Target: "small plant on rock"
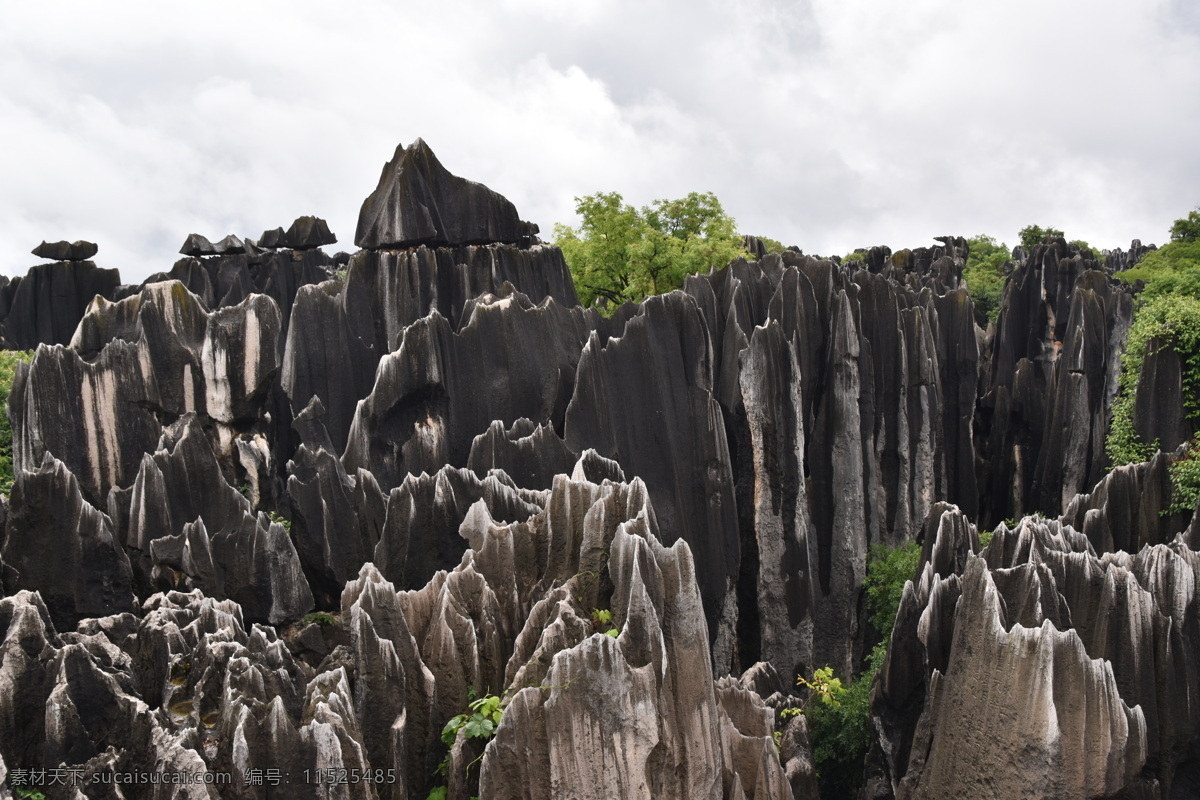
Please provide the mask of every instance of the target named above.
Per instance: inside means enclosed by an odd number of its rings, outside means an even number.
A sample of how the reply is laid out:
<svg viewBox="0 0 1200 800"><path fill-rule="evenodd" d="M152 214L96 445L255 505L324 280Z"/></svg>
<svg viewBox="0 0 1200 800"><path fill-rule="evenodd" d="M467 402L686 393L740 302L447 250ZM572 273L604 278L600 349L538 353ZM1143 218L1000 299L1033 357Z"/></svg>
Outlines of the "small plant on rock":
<svg viewBox="0 0 1200 800"><path fill-rule="evenodd" d="M611 637L615 638L619 636L620 632L613 624L612 619L612 612L607 609L594 609L591 613L593 624L593 628L598 632L602 632Z"/></svg>
<svg viewBox="0 0 1200 800"><path fill-rule="evenodd" d="M461 730L463 737L483 739L485 743L493 737L500 723L504 710L504 704L501 697L489 694L475 698L475 690L469 687L468 696L473 698L468 706L469 712L453 717L443 728L440 739L449 747L453 747ZM427 800L445 800L448 788L444 785L433 788L427 796ZM436 774L445 776L450 767L450 754L448 753L437 768Z"/></svg>

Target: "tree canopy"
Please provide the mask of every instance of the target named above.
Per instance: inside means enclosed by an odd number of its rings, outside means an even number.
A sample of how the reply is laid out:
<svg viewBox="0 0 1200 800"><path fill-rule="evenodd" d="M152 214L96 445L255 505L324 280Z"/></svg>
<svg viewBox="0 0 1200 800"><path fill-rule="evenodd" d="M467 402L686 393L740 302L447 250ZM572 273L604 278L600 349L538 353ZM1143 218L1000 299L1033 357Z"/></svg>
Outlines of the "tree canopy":
<svg viewBox="0 0 1200 800"><path fill-rule="evenodd" d="M576 212L583 220L577 229L560 223L554 226L554 243L561 248L571 271L582 303L588 306L599 299L617 305L681 287L686 275L722 267L736 257L747 255L741 237L736 233L734 220L725 213L715 194L694 192L679 200L658 200L639 210L628 204L618 192L608 192L576 198Z"/></svg>
<svg viewBox="0 0 1200 800"><path fill-rule="evenodd" d="M1176 220L1170 230L1170 238L1172 242L1191 243L1200 241L1200 207L1188 213L1186 217Z"/></svg>
<svg viewBox="0 0 1200 800"><path fill-rule="evenodd" d="M1036 246L1042 243L1046 237L1064 237L1063 231L1050 227L1043 228L1037 225L1026 225L1019 233L1021 247L1028 253Z"/></svg>
<svg viewBox="0 0 1200 800"><path fill-rule="evenodd" d="M998 317L1006 277L1005 267L1011 256L1007 244L997 242L994 237L982 234L967 238L968 254L962 275L967 282L974 305L977 322L984 328Z"/></svg>

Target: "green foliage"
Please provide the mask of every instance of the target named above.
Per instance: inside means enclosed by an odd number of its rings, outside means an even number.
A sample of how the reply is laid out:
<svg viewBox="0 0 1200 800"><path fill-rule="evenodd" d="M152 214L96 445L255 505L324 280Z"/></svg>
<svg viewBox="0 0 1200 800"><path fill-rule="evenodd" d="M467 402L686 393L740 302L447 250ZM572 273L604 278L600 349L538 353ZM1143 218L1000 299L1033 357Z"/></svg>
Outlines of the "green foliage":
<svg viewBox="0 0 1200 800"><path fill-rule="evenodd" d="M1144 281L1145 287L1142 294L1146 297L1181 295L1200 297L1200 240L1181 240L1170 243L1156 250L1148 252L1134 268L1117 273L1117 277L1126 282L1133 283L1139 280Z"/></svg>
<svg viewBox="0 0 1200 800"><path fill-rule="evenodd" d="M1042 243L1045 238L1050 237L1063 237L1064 233L1060 230L1049 227L1043 228L1036 225L1029 225L1021 229L1019 233L1022 248L1028 253L1032 252L1033 248Z"/></svg>
<svg viewBox="0 0 1200 800"><path fill-rule="evenodd" d="M1106 443L1106 450L1111 464L1116 465L1144 461L1159 447L1157 442L1143 442L1133 428L1133 407L1137 385L1149 342L1156 338L1169 344L1179 354L1183 364L1183 383L1184 407L1189 418L1200 421L1200 298L1176 294L1152 295L1140 303L1128 335L1122 360L1118 398L1114 404L1113 417Z"/></svg>
<svg viewBox="0 0 1200 800"><path fill-rule="evenodd" d="M1186 217L1176 220L1170 229L1170 238L1172 242L1191 243L1200 241L1200 206L1196 209L1190 212Z"/></svg>
<svg viewBox="0 0 1200 800"><path fill-rule="evenodd" d="M468 696L474 698L469 703L468 712L454 717L443 727L440 738L448 747L452 747L461 731L463 737L490 740L493 736L502 719L504 709L502 698L489 694L478 698L473 687L468 687ZM440 786L432 789L425 800L446 800L447 786ZM437 768L436 773L443 776L449 768L450 756L448 752Z"/></svg>
<svg viewBox="0 0 1200 800"><path fill-rule="evenodd" d="M835 703L818 703L807 714L814 762L817 772L822 797L852 796L861 781L864 760L870 745L869 709L871 685L886 656L886 643L880 643L873 650L869 658L869 668L847 688L842 689Z"/></svg>
<svg viewBox="0 0 1200 800"><path fill-rule="evenodd" d="M833 668L827 666L814 671L812 681L808 681L802 676L797 677L797 684L811 690L810 699L815 698L825 705L835 706L840 705L841 698L847 691L843 686L840 678L835 677Z"/></svg>
<svg viewBox="0 0 1200 800"><path fill-rule="evenodd" d="M980 532L979 533L979 537L981 549L988 547L994 535L994 530L985 530Z"/></svg>
<svg viewBox="0 0 1200 800"><path fill-rule="evenodd" d="M583 220L578 230L560 223L554 226L554 243L561 248L575 282L582 304L589 305L599 300L608 302L613 310L625 301L635 301L682 286L686 275L718 268L739 256L747 255L734 223L712 193L692 193L679 200L659 200L639 210L625 203L620 193L610 192L576 198L576 211Z"/></svg>
<svg viewBox="0 0 1200 800"><path fill-rule="evenodd" d="M612 612L607 609L593 609L591 615L594 629L607 635L614 638L619 637L620 631L613 625L612 618Z"/></svg>
<svg viewBox="0 0 1200 800"><path fill-rule="evenodd" d="M920 558L920 546L914 542L895 547L878 546L872 548L864 587L872 625L885 637L870 653L866 670L847 687L827 668L817 670L811 681L800 677L797 683L810 689L811 694L806 705L814 764L817 770L822 797L852 796L861 782L864 759L870 744L870 693L876 674L886 658L888 639L892 629L906 582L914 577ZM816 696L821 702L811 703Z"/></svg>
<svg viewBox="0 0 1200 800"><path fill-rule="evenodd" d="M1163 511L1164 515L1190 512L1194 510L1200 495L1200 441L1192 440L1185 456L1172 462L1168 468L1173 488L1171 505Z"/></svg>
<svg viewBox="0 0 1200 800"><path fill-rule="evenodd" d="M302 625L316 624L321 627L331 627L336 624L336 620L333 615L323 612L313 612L304 616L301 620Z"/></svg>
<svg viewBox="0 0 1200 800"><path fill-rule="evenodd" d="M20 362L30 363L34 355L34 351L14 351L0 350L0 405L4 413L0 414L0 494L10 495L14 479L12 459L12 432L7 413L8 400L17 367Z"/></svg>
<svg viewBox="0 0 1200 800"><path fill-rule="evenodd" d="M270 521L281 525L290 537L292 531L292 522L283 517L282 515L275 511L268 511L267 515Z"/></svg>
<svg viewBox="0 0 1200 800"><path fill-rule="evenodd" d="M851 261L857 261L865 263L866 261L866 250L857 251L851 252L842 257L842 262L845 263Z"/></svg>
<svg viewBox="0 0 1200 800"><path fill-rule="evenodd" d="M867 598L867 606L872 615L870 621L877 631L886 638L890 636L906 582L913 579L920 560L921 548L917 542L911 542L894 548L878 545L872 548L864 586Z"/></svg>
<svg viewBox="0 0 1200 800"><path fill-rule="evenodd" d="M982 234L967 238L969 250L962 276L967 282L974 306L976 320L981 327L985 327L998 316L1006 278L1005 267L1010 258L1010 251L1006 244L997 242L993 237Z"/></svg>
<svg viewBox="0 0 1200 800"><path fill-rule="evenodd" d="M763 236L755 236L765 247L768 254L776 254L783 253L787 248L782 242Z"/></svg>
<svg viewBox="0 0 1200 800"><path fill-rule="evenodd" d="M13 790L14 796L23 800L46 800L46 795L39 790L29 787L14 785Z"/></svg>

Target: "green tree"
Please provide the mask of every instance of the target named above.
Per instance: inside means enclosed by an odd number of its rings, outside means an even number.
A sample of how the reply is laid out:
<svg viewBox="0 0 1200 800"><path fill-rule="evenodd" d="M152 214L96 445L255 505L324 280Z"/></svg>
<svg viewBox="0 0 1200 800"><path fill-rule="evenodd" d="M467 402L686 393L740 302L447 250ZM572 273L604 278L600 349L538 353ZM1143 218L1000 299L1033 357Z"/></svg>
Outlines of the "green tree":
<svg viewBox="0 0 1200 800"><path fill-rule="evenodd" d="M1191 211L1186 217L1175 220L1170 230L1170 238L1172 242L1192 243L1200 240L1200 206L1196 210Z"/></svg>
<svg viewBox="0 0 1200 800"><path fill-rule="evenodd" d="M1051 227L1043 228L1036 225L1028 225L1019 232L1022 247L1027 253L1031 252L1036 245L1041 244L1046 237L1063 237L1064 233L1060 230L1055 229Z"/></svg>
<svg viewBox="0 0 1200 800"><path fill-rule="evenodd" d="M554 227L554 241L562 250L584 306L602 298L614 306L681 287L686 275L723 266L736 257L746 255L742 239L736 232L734 220L728 216L713 193L691 193L681 200L659 200L639 210L625 203L620 193L610 192L576 198L576 211L583 221L578 229L559 223Z"/></svg>
<svg viewBox="0 0 1200 800"><path fill-rule="evenodd" d="M997 318L1006 278L1005 267L1010 258L1010 252L1006 244L997 242L993 237L982 234L967 238L968 254L962 277L967 281L974 305L976 320L981 327L985 327Z"/></svg>

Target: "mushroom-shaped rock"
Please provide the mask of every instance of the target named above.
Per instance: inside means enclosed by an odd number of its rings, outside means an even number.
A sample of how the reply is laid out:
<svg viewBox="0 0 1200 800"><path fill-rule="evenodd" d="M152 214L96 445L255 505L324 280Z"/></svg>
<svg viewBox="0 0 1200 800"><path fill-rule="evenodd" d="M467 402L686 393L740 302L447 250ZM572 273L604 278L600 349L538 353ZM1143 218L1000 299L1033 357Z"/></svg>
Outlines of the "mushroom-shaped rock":
<svg viewBox="0 0 1200 800"><path fill-rule="evenodd" d="M504 197L482 185L453 175L443 167L427 144L419 138L407 148L399 145L392 160L385 165L377 188L366 200L361 208L355 239L355 245L368 249L400 249L423 244L434 246L518 242L523 231L515 206Z"/></svg>
<svg viewBox="0 0 1200 800"><path fill-rule="evenodd" d="M80 261L92 258L98 252L98 247L95 243L81 240L72 243L61 241L50 243L43 241L40 245L33 249L32 254L39 257L57 261Z"/></svg>
<svg viewBox="0 0 1200 800"><path fill-rule="evenodd" d="M336 243L336 238L329 228L325 220L314 216L301 216L295 220L282 237L282 246L299 250L312 249L323 245Z"/></svg>

